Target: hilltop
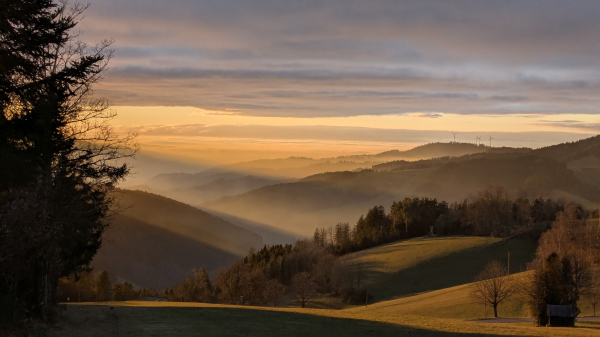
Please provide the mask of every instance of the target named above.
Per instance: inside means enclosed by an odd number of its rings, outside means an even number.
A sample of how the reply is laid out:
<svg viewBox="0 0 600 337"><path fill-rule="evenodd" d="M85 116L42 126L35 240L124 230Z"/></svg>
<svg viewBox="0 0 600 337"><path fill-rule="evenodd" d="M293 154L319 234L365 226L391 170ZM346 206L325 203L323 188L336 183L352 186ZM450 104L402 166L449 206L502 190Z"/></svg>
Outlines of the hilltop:
<svg viewBox="0 0 600 337"><path fill-rule="evenodd" d="M161 196L139 191L121 190L118 195L120 206L125 209L115 216L111 225L105 233L102 246L91 264L95 270L106 270L114 278L128 281L141 286L162 288L171 286L187 276L191 269L204 266L214 274L219 267L227 266L246 254L251 247L261 247L264 243L259 235L195 208Z"/></svg>
<svg viewBox="0 0 600 337"><path fill-rule="evenodd" d="M277 180L286 179L295 179L326 172L343 171L350 171L359 169L370 168L375 165L396 160L410 160L427 159L446 156L455 157L471 154L493 152L516 152L531 151L531 149L503 148L490 148L482 145L478 146L470 143L429 143L405 151L391 150L376 154L351 155L317 159L305 157L293 157L273 159L262 159L216 167L197 173L166 173L157 175L145 181L143 185L156 190L167 190L179 188L190 188L207 184L213 181L235 179L247 176L253 176L264 179L268 178Z"/></svg>

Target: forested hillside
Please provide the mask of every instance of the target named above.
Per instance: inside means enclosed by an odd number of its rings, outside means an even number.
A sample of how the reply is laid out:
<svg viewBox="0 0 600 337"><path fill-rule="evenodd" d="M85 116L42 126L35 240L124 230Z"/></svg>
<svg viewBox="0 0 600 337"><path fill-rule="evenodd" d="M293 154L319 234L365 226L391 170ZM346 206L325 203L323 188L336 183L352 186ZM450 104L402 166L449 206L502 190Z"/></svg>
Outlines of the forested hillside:
<svg viewBox="0 0 600 337"><path fill-rule="evenodd" d="M453 202L461 201L491 185L501 185L513 197L567 198L589 207L600 202L600 182L596 174L600 168L600 138L596 137L587 140L532 151L524 149L509 151L505 149L467 155L455 158L450 157L412 162L405 161L373 166L374 170L364 170L357 172L335 172L323 173L307 177L295 183L268 186L241 195L220 199L204 206L214 210L304 235L310 236L315 227L330 227L339 222L354 223L365 210L376 205L388 207L395 200L401 200L407 197L426 197Z"/></svg>
<svg viewBox="0 0 600 337"><path fill-rule="evenodd" d="M118 201L124 210L116 215L111 226L106 232L102 246L92 264L96 271L107 270L110 275L142 286L162 288L171 285L186 276L192 268L204 266L214 273L218 267L227 266L247 253L251 247L261 247L264 243L259 235L192 207L164 197L144 192L122 190L119 194Z"/></svg>
<svg viewBox="0 0 600 337"><path fill-rule="evenodd" d="M492 152L516 152L531 151L531 149L499 148L490 148L482 145L478 146L470 143L430 143L405 151L393 150L375 154L353 155L318 159L303 157L293 157L274 159L264 159L245 162L212 168L195 174L185 173L174 173L160 174L142 183L148 188L156 190L188 189L207 184L220 180L232 180L252 176L259 179L288 180L292 178L301 178L316 174L327 172L351 171L359 169L370 169L376 165L401 160L410 160L410 161L440 157L457 157L469 154Z"/></svg>

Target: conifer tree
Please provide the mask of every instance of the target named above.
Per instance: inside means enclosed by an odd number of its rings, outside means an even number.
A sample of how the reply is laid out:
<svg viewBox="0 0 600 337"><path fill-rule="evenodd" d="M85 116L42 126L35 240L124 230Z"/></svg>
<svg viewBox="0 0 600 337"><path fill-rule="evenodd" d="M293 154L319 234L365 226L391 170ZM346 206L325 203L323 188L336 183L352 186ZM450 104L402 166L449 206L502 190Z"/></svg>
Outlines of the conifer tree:
<svg viewBox="0 0 600 337"><path fill-rule="evenodd" d="M133 155L137 149L130 136L119 138L107 123L115 114L106 100L95 98L92 89L102 78L111 56L110 41L103 41L93 47L81 42L73 31L87 7L65 1L39 0L2 0L0 4L0 318L14 322L24 315L46 316L55 299L58 278L86 269L101 243L102 234L108 223L115 183L126 176L129 170L127 165L115 165L115 160Z"/></svg>

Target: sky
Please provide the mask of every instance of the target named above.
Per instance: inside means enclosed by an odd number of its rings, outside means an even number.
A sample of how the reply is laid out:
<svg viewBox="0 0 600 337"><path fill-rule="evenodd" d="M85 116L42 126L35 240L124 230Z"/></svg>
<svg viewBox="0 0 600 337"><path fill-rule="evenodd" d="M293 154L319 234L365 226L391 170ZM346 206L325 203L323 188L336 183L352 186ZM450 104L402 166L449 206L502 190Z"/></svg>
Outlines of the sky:
<svg viewBox="0 0 600 337"><path fill-rule="evenodd" d="M204 163L228 163L245 160L298 155L320 157L404 149L430 142L451 141L456 133L457 141L474 142L477 135L494 146L518 146L539 147L588 137L600 133L600 1L437 1L331 0L327 1L133 0L93 0L78 28L87 42L113 38L114 57L106 80L95 89L97 94L109 99L119 115L113 122L118 131L132 130L138 133L143 152Z"/></svg>

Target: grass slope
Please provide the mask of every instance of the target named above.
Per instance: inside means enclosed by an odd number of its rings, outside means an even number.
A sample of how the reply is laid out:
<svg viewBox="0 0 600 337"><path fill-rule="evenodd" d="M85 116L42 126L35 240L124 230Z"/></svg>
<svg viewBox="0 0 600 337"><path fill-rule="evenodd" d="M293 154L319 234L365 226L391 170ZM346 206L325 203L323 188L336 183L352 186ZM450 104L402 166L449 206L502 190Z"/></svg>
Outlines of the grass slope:
<svg viewBox="0 0 600 337"><path fill-rule="evenodd" d="M347 310L358 313L366 311L376 314L389 315L387 314L410 315L414 315L426 317L444 318L470 320L484 318L484 307L479 305L474 305L470 297L470 283L457 286L438 290L407 297L376 303L365 308L364 306L348 309ZM502 302L498 308L498 316L506 318L520 318L529 316L526 304L517 296L513 296ZM593 310L589 298L583 297L579 303L581 311L580 317L589 316L593 315ZM487 318L493 317L493 308L487 307ZM513 279L517 279L521 277L523 273L512 274Z"/></svg>
<svg viewBox="0 0 600 337"><path fill-rule="evenodd" d="M62 324L30 334L34 336L224 336L420 336L448 337L453 336L505 336L509 335L526 336L592 336L600 334L600 326L598 321L577 323L577 328L537 328L527 324L493 323L483 324L464 320L448 319L391 313L385 313L367 308L360 310L334 310L246 307L222 305L157 302L121 302L96 305L68 305Z"/></svg>
<svg viewBox="0 0 600 337"><path fill-rule="evenodd" d="M493 260L498 260L506 263L509 251L511 256L511 272L524 270L526 263L532 260L536 247L536 243L529 239L519 237L506 240L486 237L471 237L453 236L449 237L415 238L373 248L352 254L346 257L351 264L362 266L366 272L364 287L373 295L376 302L455 286L471 282L487 263Z"/></svg>

